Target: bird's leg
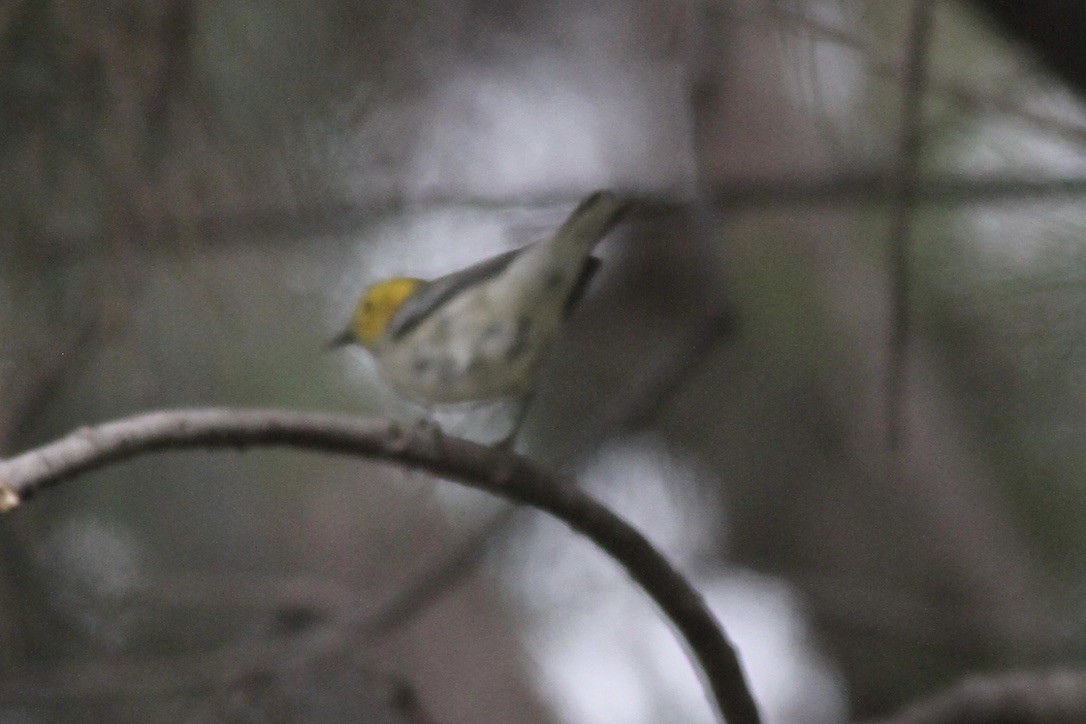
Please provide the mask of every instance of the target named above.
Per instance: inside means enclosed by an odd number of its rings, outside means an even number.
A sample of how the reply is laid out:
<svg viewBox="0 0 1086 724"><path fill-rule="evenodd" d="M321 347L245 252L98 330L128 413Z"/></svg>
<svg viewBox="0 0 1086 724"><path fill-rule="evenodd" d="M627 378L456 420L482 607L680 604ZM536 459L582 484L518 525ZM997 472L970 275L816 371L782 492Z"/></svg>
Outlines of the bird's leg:
<svg viewBox="0 0 1086 724"><path fill-rule="evenodd" d="M534 392L530 391L523 394L520 399L520 405L514 417L510 430L505 436L494 443L494 447L501 449L506 449L511 450L515 443L517 437L527 417L534 396Z"/></svg>
<svg viewBox="0 0 1086 724"><path fill-rule="evenodd" d="M430 445L440 454L444 454L445 449L444 440L445 436L441 427L434 419L434 411L432 406L428 405L424 408L426 413L415 423L412 434L416 436L424 443Z"/></svg>
<svg viewBox="0 0 1086 724"><path fill-rule="evenodd" d="M444 434L440 426L433 418L433 407L426 405L422 416L409 426L404 435L405 447L419 446L433 449L438 456L444 456L445 451ZM436 478L424 471L412 466L407 466L402 472L406 480L420 484L419 502L429 496L434 488ZM413 502L411 508L415 507Z"/></svg>

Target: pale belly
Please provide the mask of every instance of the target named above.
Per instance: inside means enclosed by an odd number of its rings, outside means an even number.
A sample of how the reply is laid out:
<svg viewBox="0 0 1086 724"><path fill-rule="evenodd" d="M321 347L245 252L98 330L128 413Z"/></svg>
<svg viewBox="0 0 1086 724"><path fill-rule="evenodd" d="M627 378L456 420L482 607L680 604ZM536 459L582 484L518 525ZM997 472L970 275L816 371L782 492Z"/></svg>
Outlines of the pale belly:
<svg viewBox="0 0 1086 724"><path fill-rule="evenodd" d="M423 402L450 403L499 397L525 392L531 385L540 362L557 330L557 321L522 314L487 322L479 321L481 317L456 309L428 320L410 334L410 343L384 349L380 352L384 374L392 385L402 392Z"/></svg>

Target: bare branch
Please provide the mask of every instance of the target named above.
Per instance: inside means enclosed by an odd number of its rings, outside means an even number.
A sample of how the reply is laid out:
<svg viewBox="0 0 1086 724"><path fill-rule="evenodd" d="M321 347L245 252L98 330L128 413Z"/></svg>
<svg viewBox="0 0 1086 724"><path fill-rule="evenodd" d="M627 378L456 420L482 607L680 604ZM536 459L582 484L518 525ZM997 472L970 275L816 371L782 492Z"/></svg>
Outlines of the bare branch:
<svg viewBox="0 0 1086 724"><path fill-rule="evenodd" d="M389 421L333 414L274 410L197 409L153 412L78 430L66 437L0 463L0 486L3 508L9 511L43 488L110 464L152 451L206 447L284 446L399 463L545 510L590 539L624 566L633 579L648 593L679 630L701 668L721 713L734 724L759 722L759 714L732 646L706 606L705 601L643 536L568 480L557 478L527 458L435 432L407 431Z"/></svg>
<svg viewBox="0 0 1086 724"><path fill-rule="evenodd" d="M1059 724L1076 721L1086 721L1086 671L1052 671L1015 673L992 677L972 677L941 694L912 706L899 714L869 724L982 724L992 722L1028 722L1032 724Z"/></svg>

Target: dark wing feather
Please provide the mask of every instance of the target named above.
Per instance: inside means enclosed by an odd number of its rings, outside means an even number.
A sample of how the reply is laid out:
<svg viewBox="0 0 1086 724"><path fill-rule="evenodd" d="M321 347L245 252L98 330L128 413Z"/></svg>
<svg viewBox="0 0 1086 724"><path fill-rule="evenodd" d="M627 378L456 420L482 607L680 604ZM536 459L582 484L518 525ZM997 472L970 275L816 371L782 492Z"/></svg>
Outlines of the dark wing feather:
<svg viewBox="0 0 1086 724"><path fill-rule="evenodd" d="M393 317L389 325L389 332L392 338L402 337L416 327L434 311L460 292L467 288L500 274L519 253L523 251L523 247L487 259L472 266L428 282L422 289L406 301Z"/></svg>
<svg viewBox="0 0 1086 724"><path fill-rule="evenodd" d="M567 316L571 313L584 294L587 289L588 284L598 271L602 263L598 258L590 255L586 258L585 263L572 289L567 297L563 313Z"/></svg>

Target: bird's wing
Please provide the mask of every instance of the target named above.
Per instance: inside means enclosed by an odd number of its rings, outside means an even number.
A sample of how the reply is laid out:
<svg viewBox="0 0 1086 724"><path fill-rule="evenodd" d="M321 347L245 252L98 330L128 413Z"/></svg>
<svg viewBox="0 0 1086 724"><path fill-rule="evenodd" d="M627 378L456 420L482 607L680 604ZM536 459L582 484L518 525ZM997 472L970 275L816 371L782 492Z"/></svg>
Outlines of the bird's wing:
<svg viewBox="0 0 1086 724"><path fill-rule="evenodd" d="M551 243L560 245L558 253L568 244L575 244L574 250L584 246L585 262L566 301L565 312L569 312L579 299L600 262L587 253L621 218L629 205L610 192L598 191L582 201L557 231ZM534 245L530 245L489 258L467 268L430 281L404 303L390 321L388 332L392 339L400 338L415 328L437 309L462 291L494 277L503 272L517 255Z"/></svg>
<svg viewBox="0 0 1086 724"><path fill-rule="evenodd" d="M395 314L390 322L389 333L392 338L399 338L411 331L434 311L462 291L501 273L517 255L528 247L522 247L484 260L474 265L428 282L415 294L408 299Z"/></svg>

